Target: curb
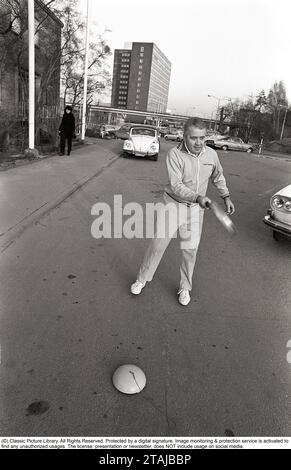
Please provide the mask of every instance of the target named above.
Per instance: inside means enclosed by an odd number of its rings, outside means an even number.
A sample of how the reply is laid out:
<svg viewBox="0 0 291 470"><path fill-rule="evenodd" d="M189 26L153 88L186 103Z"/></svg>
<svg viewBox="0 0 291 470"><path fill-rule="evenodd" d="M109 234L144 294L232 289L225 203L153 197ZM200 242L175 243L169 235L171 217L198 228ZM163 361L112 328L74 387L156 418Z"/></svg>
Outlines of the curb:
<svg viewBox="0 0 291 470"><path fill-rule="evenodd" d="M289 154L274 154L276 153L268 154L263 153L259 154L254 152L254 153L252 154L258 158L266 158L291 162L291 155Z"/></svg>

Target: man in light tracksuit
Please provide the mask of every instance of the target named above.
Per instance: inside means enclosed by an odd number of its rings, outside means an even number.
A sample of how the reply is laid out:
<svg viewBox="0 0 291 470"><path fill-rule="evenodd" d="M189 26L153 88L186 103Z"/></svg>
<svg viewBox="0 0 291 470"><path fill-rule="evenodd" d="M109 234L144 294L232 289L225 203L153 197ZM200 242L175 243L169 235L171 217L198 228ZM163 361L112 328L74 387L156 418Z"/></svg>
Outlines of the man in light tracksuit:
<svg viewBox="0 0 291 470"><path fill-rule="evenodd" d="M151 281L161 259L171 239L179 232L182 258L180 268L180 287L178 291L178 300L180 304L185 306L189 304L193 273L202 230L204 210L208 208L208 204L212 201L206 195L209 178L215 186L224 202L225 210L230 215L234 213L234 206L231 200L224 176L222 167L215 151L205 145L206 131L205 124L200 118L190 118L185 124L183 141L176 147L169 150L167 157L167 166L169 182L165 189L164 202L168 210L168 224L167 229L162 236L157 235L161 226L166 224L163 210L157 213L157 228L154 237L151 241L145 254L137 276L137 280L131 286L131 293L136 295L140 293L147 282ZM178 213L180 217L174 217Z"/></svg>

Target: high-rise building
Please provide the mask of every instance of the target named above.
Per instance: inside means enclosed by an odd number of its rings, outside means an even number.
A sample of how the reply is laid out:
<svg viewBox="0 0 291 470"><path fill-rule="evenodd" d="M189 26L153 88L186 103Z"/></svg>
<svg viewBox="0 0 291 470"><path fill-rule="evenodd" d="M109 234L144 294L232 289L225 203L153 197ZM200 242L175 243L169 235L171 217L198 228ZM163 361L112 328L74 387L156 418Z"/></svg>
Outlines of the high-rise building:
<svg viewBox="0 0 291 470"><path fill-rule="evenodd" d="M132 49L119 49L115 50L113 76L111 105L114 107L144 111L159 112L166 112L167 108L171 68L170 62L154 43L132 42Z"/></svg>
<svg viewBox="0 0 291 470"><path fill-rule="evenodd" d="M129 82L130 69L131 57L131 50L127 49L116 49L114 55L113 78L112 83L111 106L118 108L127 108L127 101Z"/></svg>

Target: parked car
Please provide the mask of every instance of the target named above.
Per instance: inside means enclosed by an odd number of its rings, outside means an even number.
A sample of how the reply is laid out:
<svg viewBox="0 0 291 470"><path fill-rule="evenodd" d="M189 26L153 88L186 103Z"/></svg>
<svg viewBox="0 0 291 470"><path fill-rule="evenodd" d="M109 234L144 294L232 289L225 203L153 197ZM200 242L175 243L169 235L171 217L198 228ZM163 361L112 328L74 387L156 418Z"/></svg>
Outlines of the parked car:
<svg viewBox="0 0 291 470"><path fill-rule="evenodd" d="M253 152L254 150L254 144L248 144L246 143L241 139L237 137L225 137L221 138L215 138L209 139L208 137L205 141L206 145L207 145L214 148L219 148L223 150L236 150L245 151L249 153Z"/></svg>
<svg viewBox="0 0 291 470"><path fill-rule="evenodd" d="M123 125L117 130L110 131L110 134L113 138L126 140L127 139L129 138L129 134L130 130L133 125L132 123L127 123Z"/></svg>
<svg viewBox="0 0 291 470"><path fill-rule="evenodd" d="M169 128L167 127L161 126L159 129L160 136L163 137L168 133L169 133Z"/></svg>
<svg viewBox="0 0 291 470"><path fill-rule="evenodd" d="M220 132L214 131L208 131L206 134L206 140L217 140L225 138L226 136L219 133Z"/></svg>
<svg viewBox="0 0 291 470"><path fill-rule="evenodd" d="M154 160L157 160L159 155L160 145L158 135L158 131L155 127L142 125L140 126L137 125L130 128L129 137L124 143L123 148L124 157L125 156L129 155L145 157L150 157Z"/></svg>
<svg viewBox="0 0 291 470"><path fill-rule="evenodd" d="M178 141L179 142L183 140L183 132L181 131L172 131L164 135L166 141L170 140L174 141Z"/></svg>
<svg viewBox="0 0 291 470"><path fill-rule="evenodd" d="M273 238L278 241L279 237L279 234L283 234L289 237L291 236L291 184L288 185L277 192L271 197L270 202L270 208L266 216L264 217L263 222L273 229Z"/></svg>
<svg viewBox="0 0 291 470"><path fill-rule="evenodd" d="M90 137L105 138L112 138L112 135L109 133L116 130L121 126L102 124L90 124L86 129L86 136Z"/></svg>
<svg viewBox="0 0 291 470"><path fill-rule="evenodd" d="M119 126L111 125L101 125L100 128L99 133L100 138L111 138L114 136L110 133L113 131L114 132L118 130L119 128Z"/></svg>

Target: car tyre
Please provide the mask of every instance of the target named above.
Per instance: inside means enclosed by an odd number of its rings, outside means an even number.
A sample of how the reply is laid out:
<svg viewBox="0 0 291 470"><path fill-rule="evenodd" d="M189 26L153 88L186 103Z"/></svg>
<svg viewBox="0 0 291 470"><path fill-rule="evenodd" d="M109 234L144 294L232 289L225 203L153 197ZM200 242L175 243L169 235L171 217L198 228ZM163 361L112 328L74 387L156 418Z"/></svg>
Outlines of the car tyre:
<svg viewBox="0 0 291 470"><path fill-rule="evenodd" d="M157 161L158 159L158 154L154 155L150 158L154 161Z"/></svg>
<svg viewBox="0 0 291 470"><path fill-rule="evenodd" d="M228 146L227 145L223 145L221 148L223 149L221 150L227 151L228 150Z"/></svg>
<svg viewBox="0 0 291 470"><path fill-rule="evenodd" d="M279 240L280 242L281 234L275 230L273 230L273 239L278 242Z"/></svg>
<svg viewBox="0 0 291 470"><path fill-rule="evenodd" d="M166 136L165 135L165 140L168 141L170 139Z"/></svg>

